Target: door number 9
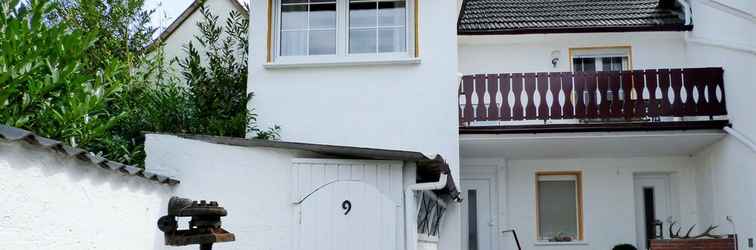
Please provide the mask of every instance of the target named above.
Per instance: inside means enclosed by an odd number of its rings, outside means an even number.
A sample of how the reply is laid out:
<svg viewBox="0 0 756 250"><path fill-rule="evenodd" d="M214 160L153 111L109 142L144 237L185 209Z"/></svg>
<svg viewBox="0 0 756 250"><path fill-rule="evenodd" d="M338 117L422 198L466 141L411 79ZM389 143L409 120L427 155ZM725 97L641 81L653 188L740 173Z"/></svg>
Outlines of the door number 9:
<svg viewBox="0 0 756 250"><path fill-rule="evenodd" d="M345 210L344 215L346 215L351 211L352 205L350 201L348 200L344 200L341 205L343 210Z"/></svg>

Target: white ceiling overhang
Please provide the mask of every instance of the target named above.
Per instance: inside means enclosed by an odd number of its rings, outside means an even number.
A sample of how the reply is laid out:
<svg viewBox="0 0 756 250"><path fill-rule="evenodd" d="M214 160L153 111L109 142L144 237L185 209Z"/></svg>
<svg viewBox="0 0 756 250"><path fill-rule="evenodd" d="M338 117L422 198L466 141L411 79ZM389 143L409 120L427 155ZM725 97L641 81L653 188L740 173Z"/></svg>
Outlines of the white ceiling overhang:
<svg viewBox="0 0 756 250"><path fill-rule="evenodd" d="M520 159L547 158L582 158L605 157L638 157L659 156L692 155L715 143L727 134L721 130L691 130L687 131L657 131L561 133L513 134L460 134L460 150L462 158L497 158Z"/></svg>

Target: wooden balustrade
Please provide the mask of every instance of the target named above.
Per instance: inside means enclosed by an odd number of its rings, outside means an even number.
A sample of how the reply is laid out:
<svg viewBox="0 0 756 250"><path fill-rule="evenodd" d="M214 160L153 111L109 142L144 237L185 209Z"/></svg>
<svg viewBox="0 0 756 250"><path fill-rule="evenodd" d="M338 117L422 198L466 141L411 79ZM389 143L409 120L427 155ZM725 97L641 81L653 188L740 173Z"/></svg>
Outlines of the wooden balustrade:
<svg viewBox="0 0 756 250"><path fill-rule="evenodd" d="M468 126L480 121L492 121L555 120L561 119L594 120L654 121L662 117L721 116L727 114L725 99L722 68L686 68L682 69L654 69L627 71L587 72L515 73L464 75L459 88L459 120L461 126Z"/></svg>

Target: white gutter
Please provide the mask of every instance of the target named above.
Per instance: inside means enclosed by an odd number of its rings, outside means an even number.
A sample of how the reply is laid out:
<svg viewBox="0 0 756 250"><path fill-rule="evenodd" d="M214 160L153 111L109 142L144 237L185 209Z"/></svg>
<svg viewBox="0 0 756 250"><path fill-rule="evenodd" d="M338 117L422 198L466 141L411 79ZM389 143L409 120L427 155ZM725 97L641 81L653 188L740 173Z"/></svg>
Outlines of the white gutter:
<svg viewBox="0 0 756 250"><path fill-rule="evenodd" d="M407 188L407 191L414 191L433 190L437 190L441 189L445 187L447 183L448 175L445 173L441 173L439 176L439 180L436 182L421 183L409 185Z"/></svg>
<svg viewBox="0 0 756 250"><path fill-rule="evenodd" d="M446 187L448 176L446 173L441 173L437 182L411 184L406 188L404 197L405 209L404 214L405 212L405 250L416 250L417 248L418 237L417 230L417 212L420 210L414 200L414 195L415 191L423 191L438 190ZM447 205L441 200L436 197L436 201L444 207Z"/></svg>
<svg viewBox="0 0 756 250"><path fill-rule="evenodd" d="M736 139L742 143L754 152L756 152L756 144L752 141L746 136L738 131L730 127L724 127L724 131L736 138Z"/></svg>

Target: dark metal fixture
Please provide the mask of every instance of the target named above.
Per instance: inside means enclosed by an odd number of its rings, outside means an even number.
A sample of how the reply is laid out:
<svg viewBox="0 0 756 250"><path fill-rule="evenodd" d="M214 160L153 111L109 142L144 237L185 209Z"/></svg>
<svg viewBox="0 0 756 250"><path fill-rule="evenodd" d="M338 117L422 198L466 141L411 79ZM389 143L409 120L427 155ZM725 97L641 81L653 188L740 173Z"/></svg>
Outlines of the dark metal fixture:
<svg viewBox="0 0 756 250"><path fill-rule="evenodd" d="M522 250L522 248L519 241L517 234L515 229L509 229L507 230L503 230L502 233L512 233L513 236L518 250Z"/></svg>
<svg viewBox="0 0 756 250"><path fill-rule="evenodd" d="M221 228L221 222L220 217L227 216L227 211L216 202L212 201L208 203L204 200L198 201L177 197L172 197L169 202L168 207L168 214L161 217L158 221L158 228L164 232L165 240L166 245L173 246L200 245L200 250L211 250L214 243L235 241L235 235ZM178 224L177 217L191 217L188 229L178 230Z"/></svg>

